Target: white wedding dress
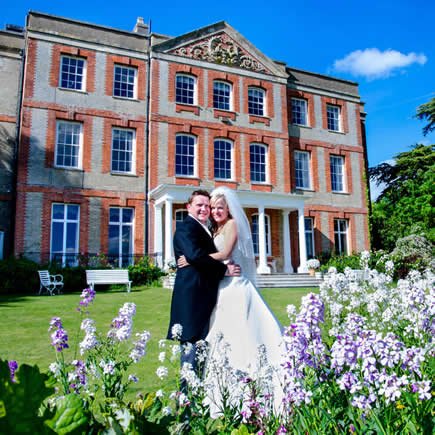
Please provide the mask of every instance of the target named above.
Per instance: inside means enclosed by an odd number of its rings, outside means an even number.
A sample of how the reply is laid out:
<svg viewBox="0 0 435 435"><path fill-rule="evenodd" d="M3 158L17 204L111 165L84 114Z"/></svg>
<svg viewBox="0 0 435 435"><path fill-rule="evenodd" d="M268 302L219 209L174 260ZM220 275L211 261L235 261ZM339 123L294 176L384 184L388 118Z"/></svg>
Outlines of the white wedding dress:
<svg viewBox="0 0 435 435"><path fill-rule="evenodd" d="M279 407L282 399L282 392L279 383L278 371L282 357L282 329L279 323L251 281L243 276L243 266L241 277L223 277L219 287L217 303L210 320L210 328L206 340L209 344L209 354L206 366L206 380L209 384L208 400L212 416L218 416L222 407L222 389L226 389L233 397L228 402L238 403L241 395L247 395L240 390L240 382L236 381L242 376L246 376L257 381L259 377L265 375L269 377L268 392L274 395L273 401L275 409ZM232 260L237 264L241 264L242 255L238 250L237 244L232 253ZM222 250L224 246L224 234L218 234L214 240L217 249ZM264 350L259 355L259 346ZM229 366L234 370L227 370Z"/></svg>

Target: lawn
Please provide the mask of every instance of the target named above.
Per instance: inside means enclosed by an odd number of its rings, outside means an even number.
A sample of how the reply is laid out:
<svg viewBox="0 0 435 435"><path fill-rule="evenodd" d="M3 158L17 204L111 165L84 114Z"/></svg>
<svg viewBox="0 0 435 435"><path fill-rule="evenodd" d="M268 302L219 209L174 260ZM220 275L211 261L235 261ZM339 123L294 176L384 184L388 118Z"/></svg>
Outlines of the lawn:
<svg viewBox="0 0 435 435"><path fill-rule="evenodd" d="M55 360L55 352L50 343L48 328L51 318L57 316L61 318L64 328L68 331L70 348L65 351L65 359L70 360L80 357L75 346L83 337L83 333L79 330L81 319L76 309L80 300L80 293L70 293L53 296L0 296L1 317L0 330L0 358L4 360L17 360L19 364L25 363L39 366L42 371L46 371L50 363ZM137 365L135 373L140 379L137 390L146 390L158 387L159 381L154 373L159 364L157 357L158 353L158 341L166 336L170 308L171 290L155 287L135 287L129 294L123 288L106 291L97 291L97 296L90 308L90 317L95 320L98 332L106 333L112 320L117 314L120 307L126 302L135 302L137 310L134 319L134 332L149 330L152 338L149 344L147 356ZM317 289L297 288L289 289L264 289L260 292L283 325L287 325L286 306L290 304L299 305L301 297L307 293Z"/></svg>

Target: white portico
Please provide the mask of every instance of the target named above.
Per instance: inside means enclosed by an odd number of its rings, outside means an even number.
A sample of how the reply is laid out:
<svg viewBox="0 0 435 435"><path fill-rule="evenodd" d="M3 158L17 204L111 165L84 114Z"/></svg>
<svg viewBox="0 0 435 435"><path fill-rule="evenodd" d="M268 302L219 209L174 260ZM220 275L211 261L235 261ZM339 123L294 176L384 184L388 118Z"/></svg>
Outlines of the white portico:
<svg viewBox="0 0 435 435"><path fill-rule="evenodd" d="M273 228L272 232L280 231L279 237L282 242L282 273L293 273L291 253L291 236L289 218L291 212L297 211L298 219L298 230L299 266L297 272L302 273L307 272L306 265L307 260L304 225L304 199L303 195L268 192L237 190L238 197L243 208L257 209L258 218L258 262L257 273L262 274L271 274L271 269L268 263L268 257L266 247L266 226L265 209L281 210L281 228ZM159 266L165 268L174 258L172 242L174 230L174 204L185 204L191 193L201 187L194 186L161 185L150 192L150 199L154 205L154 251L156 255L156 261Z"/></svg>

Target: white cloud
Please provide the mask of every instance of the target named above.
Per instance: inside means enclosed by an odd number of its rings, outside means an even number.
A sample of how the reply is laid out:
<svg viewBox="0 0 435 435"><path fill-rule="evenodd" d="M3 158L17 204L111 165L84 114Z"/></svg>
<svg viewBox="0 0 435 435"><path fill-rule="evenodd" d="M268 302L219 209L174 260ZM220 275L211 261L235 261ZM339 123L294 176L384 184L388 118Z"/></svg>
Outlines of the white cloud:
<svg viewBox="0 0 435 435"><path fill-rule="evenodd" d="M343 58L334 62L334 70L340 72L347 72L355 76L364 76L369 79L381 78L390 76L395 70L404 68L415 63L422 65L426 64L427 58L424 54L418 54L413 52L406 54L401 53L395 50L388 49L383 52L376 48L369 48L362 50L357 50L352 52Z"/></svg>

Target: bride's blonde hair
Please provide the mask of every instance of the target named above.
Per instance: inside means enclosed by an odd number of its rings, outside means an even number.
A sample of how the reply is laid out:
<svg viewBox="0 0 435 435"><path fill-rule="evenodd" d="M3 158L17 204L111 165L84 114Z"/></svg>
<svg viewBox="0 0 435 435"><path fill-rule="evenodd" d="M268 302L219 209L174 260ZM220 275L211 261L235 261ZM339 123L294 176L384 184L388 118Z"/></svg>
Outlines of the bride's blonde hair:
<svg viewBox="0 0 435 435"><path fill-rule="evenodd" d="M210 204L212 207L212 204L217 202L219 200L223 200L227 208L228 212L228 217L229 219L233 219L233 217L230 212L228 204L228 202L224 193L215 193L217 194L212 194L210 198ZM212 215L210 215L211 228L213 233L217 230L217 224Z"/></svg>

